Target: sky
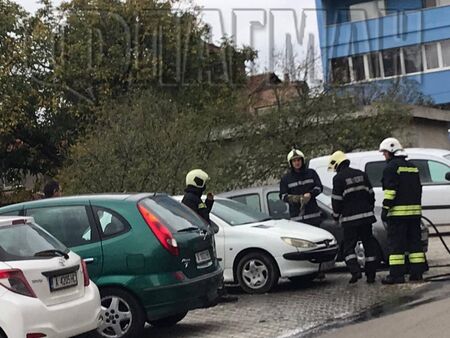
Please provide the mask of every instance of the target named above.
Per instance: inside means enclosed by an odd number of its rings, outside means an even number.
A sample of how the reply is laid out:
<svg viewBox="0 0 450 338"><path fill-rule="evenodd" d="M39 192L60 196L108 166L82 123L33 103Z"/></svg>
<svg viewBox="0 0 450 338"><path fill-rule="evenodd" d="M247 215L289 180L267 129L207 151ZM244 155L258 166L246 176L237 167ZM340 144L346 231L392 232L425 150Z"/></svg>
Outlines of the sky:
<svg viewBox="0 0 450 338"><path fill-rule="evenodd" d="M317 60L315 68L310 70L310 81L320 80L320 73L319 46L317 28L317 21L314 0L195 0L191 1L197 5L202 7L201 16L206 23L211 26L213 42L218 42L223 35L230 37L236 42L237 46L247 45L257 50L259 57L255 64L250 67L251 71L255 73L270 71L275 71L280 75L293 69L292 67L304 64L307 56L311 59ZM14 0L30 12L34 12L39 6L36 0ZM62 0L53 0L56 6Z"/></svg>

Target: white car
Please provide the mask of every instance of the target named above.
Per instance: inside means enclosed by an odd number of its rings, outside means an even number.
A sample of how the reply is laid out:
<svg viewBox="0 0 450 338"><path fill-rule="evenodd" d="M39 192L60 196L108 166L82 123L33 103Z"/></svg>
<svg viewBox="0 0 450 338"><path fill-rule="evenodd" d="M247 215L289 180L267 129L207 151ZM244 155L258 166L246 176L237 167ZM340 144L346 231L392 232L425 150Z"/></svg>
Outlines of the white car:
<svg viewBox="0 0 450 338"><path fill-rule="evenodd" d="M223 198L216 198L210 217L211 221L217 232L215 237L217 256L221 261L224 272L224 282L229 283L238 283L245 292L252 293L265 293L277 284L280 277L296 280L300 277L312 278L320 271L325 271L333 268L338 250L337 242L331 233L322 229L297 222L286 220L274 220L268 215L254 210L242 203ZM176 200L181 201L182 197L177 195Z"/></svg>
<svg viewBox="0 0 450 338"><path fill-rule="evenodd" d="M85 264L78 255L72 252L47 232L34 223L32 217L2 216L0 222L0 338L37 338L41 337L64 338L95 330L101 323L102 318L99 292L96 286L90 281Z"/></svg>
<svg viewBox="0 0 450 338"><path fill-rule="evenodd" d="M423 148L407 148L405 150L410 161L419 168L420 177L423 187L422 202L423 214L431 220L435 225L446 225L450 224L450 184L449 180L450 170L450 150ZM369 151L365 152L346 153L351 163L351 167L365 171L368 175L374 188L376 203L377 206L381 206L383 199L383 192L381 186L381 181L383 170L386 165L386 162L381 152L376 151ZM329 156L322 157L311 159L309 163L309 168L316 170L324 186L331 188L334 173L327 170L329 160Z"/></svg>

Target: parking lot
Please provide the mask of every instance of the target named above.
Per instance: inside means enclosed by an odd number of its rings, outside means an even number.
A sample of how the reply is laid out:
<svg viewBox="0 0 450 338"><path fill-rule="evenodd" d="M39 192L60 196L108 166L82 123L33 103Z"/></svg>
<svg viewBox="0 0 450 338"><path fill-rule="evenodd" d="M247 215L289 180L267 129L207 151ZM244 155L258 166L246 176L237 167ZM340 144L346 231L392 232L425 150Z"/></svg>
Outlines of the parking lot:
<svg viewBox="0 0 450 338"><path fill-rule="evenodd" d="M295 285L289 282L282 282L272 293L261 295L249 295L242 293L237 289L231 287L230 292L239 296L239 302L222 304L211 309L191 311L186 318L176 326L168 329L147 328L145 337L213 337L217 338L226 337L290 337L301 336L316 328L341 320L345 320L376 306L385 303L394 303L417 292L429 283L413 284L406 284L398 286L383 286L380 280L388 271L380 271L377 277L377 283L373 285L366 284L364 279L355 285L348 285L349 275L342 268L327 274L326 280L313 282L309 284ZM430 266L441 266L450 262L447 254L436 237L430 239L430 249L428 255ZM450 268L446 267L432 267L426 276L449 272ZM446 239L450 243L450 236Z"/></svg>

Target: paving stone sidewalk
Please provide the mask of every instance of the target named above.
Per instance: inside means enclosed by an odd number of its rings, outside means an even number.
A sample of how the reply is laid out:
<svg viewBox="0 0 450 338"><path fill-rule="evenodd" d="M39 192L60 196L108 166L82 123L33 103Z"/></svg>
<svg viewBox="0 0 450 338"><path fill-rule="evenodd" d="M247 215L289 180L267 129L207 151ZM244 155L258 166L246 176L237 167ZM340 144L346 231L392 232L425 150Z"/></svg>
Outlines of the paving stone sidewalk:
<svg viewBox="0 0 450 338"><path fill-rule="evenodd" d="M230 290L239 297L238 303L231 303L221 304L213 308L191 311L184 320L174 327L166 329L160 329L151 327L146 330L146 337L171 338L195 337L210 338L278 338L294 336L300 336L303 332L335 320L348 318L380 304L390 302L413 293L428 283L393 286L383 286L380 281L387 271L378 272L376 285L368 285L363 278L355 285L348 285L349 274L342 271L327 274L326 280L302 285L296 285L287 281L283 282L271 293L260 295L251 295L240 293L238 289ZM429 265L450 263L436 239L430 239ZM429 274L435 274L450 271L448 267L432 268Z"/></svg>

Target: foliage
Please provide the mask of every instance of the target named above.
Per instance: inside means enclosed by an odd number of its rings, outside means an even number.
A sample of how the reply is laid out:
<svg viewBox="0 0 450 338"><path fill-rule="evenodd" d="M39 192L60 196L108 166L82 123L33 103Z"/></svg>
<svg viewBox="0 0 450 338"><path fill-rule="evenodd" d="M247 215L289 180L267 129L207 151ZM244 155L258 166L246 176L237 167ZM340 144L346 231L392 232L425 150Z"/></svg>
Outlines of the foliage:
<svg viewBox="0 0 450 338"><path fill-rule="evenodd" d="M392 101L387 97L383 97L368 107L358 105L353 98L334 91L316 93L315 95L304 95L293 101L287 102L280 106L251 121L238 133L239 153L221 175L226 181L221 182L221 189L229 189L259 184L272 180L277 180L288 167L286 157L289 151L294 147L302 150L308 158L329 154L337 150L341 150L345 152L375 149L383 138L390 136L396 129L408 124L410 118L408 109L398 101Z"/></svg>
<svg viewBox="0 0 450 338"><path fill-rule="evenodd" d="M129 97L124 97L114 104L106 105L94 126L87 134L86 138L79 141L72 149L70 159L61 173L61 181L66 193L114 192L135 191L163 191L171 193L181 193L184 187L184 177L189 170L200 167L212 174L214 163L210 159L222 149L212 142L216 136L213 130L218 130L228 121L232 120L237 124L242 115L234 115L228 103L233 102L232 97L217 103L206 111L199 111L154 91L146 91Z"/></svg>

